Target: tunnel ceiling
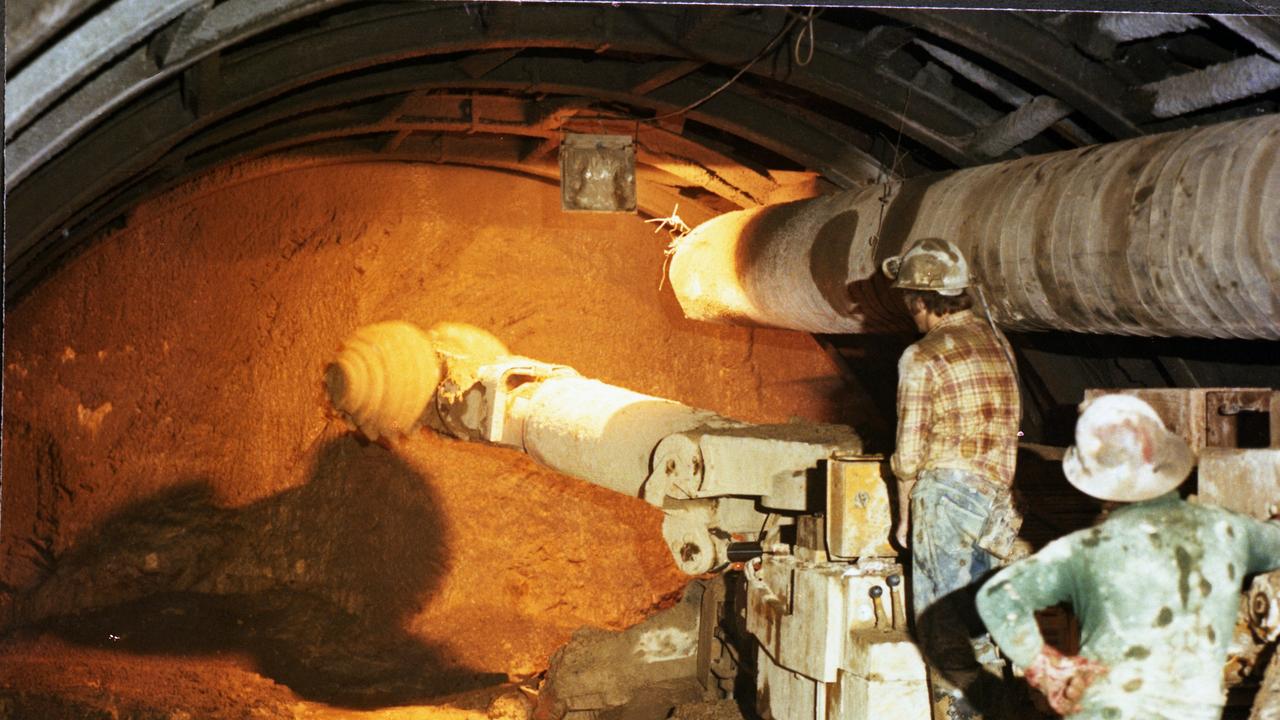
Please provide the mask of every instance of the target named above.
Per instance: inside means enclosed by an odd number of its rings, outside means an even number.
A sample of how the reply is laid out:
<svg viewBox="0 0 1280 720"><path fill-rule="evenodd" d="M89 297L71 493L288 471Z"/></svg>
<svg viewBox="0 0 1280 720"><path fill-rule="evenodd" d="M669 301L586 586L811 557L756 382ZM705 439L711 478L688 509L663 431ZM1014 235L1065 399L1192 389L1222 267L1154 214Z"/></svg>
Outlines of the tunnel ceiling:
<svg viewBox="0 0 1280 720"><path fill-rule="evenodd" d="M213 168L271 155L270 168L359 161L425 162L480 167L558 182L557 149L565 132L618 132L636 136L639 210L654 219L677 213L691 226L725 211L866 184L890 176L905 177L1277 111L1280 94L1280 24L1253 2L1192 3L1217 14L939 10L681 4L362 2L335 0L23 0L6 6L6 298L17 300L95 238L121 225L133 205ZM1084 387L1276 384L1280 377L1275 351L1241 342L1143 340L1043 333L1014 338L1028 401L1031 438L1068 434ZM856 397L892 418L896 347L892 338L820 337Z"/></svg>
<svg viewBox="0 0 1280 720"><path fill-rule="evenodd" d="M285 154L307 163L372 159L476 165L557 180L556 149L564 131L635 133L642 212L665 217L676 207L692 223L723 211L866 183L886 174L906 176L1275 111L1280 77L1280 25L1272 18L1232 14L1045 13L678 5L483 3L364 3L335 0L65 0L8 3L6 74L7 297L19 296L138 201L213 167L268 154Z"/></svg>

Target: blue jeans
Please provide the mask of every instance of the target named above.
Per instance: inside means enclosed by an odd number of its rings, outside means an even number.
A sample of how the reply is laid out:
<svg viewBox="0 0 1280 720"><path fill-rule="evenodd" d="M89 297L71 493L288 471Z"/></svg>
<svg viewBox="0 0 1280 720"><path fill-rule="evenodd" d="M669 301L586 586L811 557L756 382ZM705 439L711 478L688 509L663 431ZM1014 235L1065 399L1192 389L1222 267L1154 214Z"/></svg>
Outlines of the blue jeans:
<svg viewBox="0 0 1280 720"><path fill-rule="evenodd" d="M930 469L920 473L911 495L913 607L917 621L927 608L942 598L977 581L999 565L999 559L975 545L994 509L994 500L974 489L981 480L964 471L945 469Z"/></svg>
<svg viewBox="0 0 1280 720"><path fill-rule="evenodd" d="M977 490L982 480L961 470L934 469L920 472L911 496L912 540L912 590L917 639L929 668L935 703L944 695L952 695L965 709L955 708L946 717L978 717L978 712L993 716L997 678L982 672L982 666L998 667L999 655L977 614L973 599L983 577L1000 565L1000 559L976 545L996 505L996 498ZM943 717L935 704L935 717Z"/></svg>

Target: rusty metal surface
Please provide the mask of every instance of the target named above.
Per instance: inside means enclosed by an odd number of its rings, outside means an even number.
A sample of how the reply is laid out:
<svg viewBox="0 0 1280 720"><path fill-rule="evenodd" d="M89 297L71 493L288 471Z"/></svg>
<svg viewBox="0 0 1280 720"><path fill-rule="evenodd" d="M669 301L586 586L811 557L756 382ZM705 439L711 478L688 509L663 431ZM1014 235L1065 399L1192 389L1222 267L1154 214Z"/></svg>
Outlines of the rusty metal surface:
<svg viewBox="0 0 1280 720"><path fill-rule="evenodd" d="M1245 605L1249 627L1260 641L1274 644L1280 635L1280 572L1273 572L1255 577L1248 590ZM1275 652L1273 647L1272 655L1253 703L1249 720L1280 720L1280 652Z"/></svg>
<svg viewBox="0 0 1280 720"><path fill-rule="evenodd" d="M897 554L888 541L893 525L893 515L887 491L888 485L883 456L853 457L836 455L828 461L826 545L831 557L841 559L853 559L861 557L893 557Z"/></svg>
<svg viewBox="0 0 1280 720"><path fill-rule="evenodd" d="M1206 432L1206 444L1213 447L1240 447L1240 424L1242 413L1263 414L1268 416L1267 442L1269 446L1280 448L1280 416L1276 412L1280 407L1280 393L1267 390L1227 389L1223 390L1210 390L1205 393L1205 403L1208 413Z"/></svg>
<svg viewBox="0 0 1280 720"><path fill-rule="evenodd" d="M1084 394L1085 401L1110 393L1120 393L1136 396L1152 406L1170 430L1182 436L1193 450L1199 452L1206 448L1236 449L1239 438L1239 423L1242 413L1255 413L1267 416L1268 430L1254 432L1266 438L1257 444L1280 449L1280 392L1267 388L1146 388L1142 389L1088 389Z"/></svg>
<svg viewBox="0 0 1280 720"><path fill-rule="evenodd" d="M1280 508L1280 449L1233 449L1208 447L1201 451L1198 474L1198 497L1200 501L1217 505L1264 520L1272 518Z"/></svg>

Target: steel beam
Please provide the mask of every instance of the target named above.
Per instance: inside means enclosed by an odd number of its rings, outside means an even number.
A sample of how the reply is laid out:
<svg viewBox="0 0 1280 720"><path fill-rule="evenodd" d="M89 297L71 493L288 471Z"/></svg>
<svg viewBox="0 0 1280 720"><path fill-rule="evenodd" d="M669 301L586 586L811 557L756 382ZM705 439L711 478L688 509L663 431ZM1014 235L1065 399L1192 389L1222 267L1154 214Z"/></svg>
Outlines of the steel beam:
<svg viewBox="0 0 1280 720"><path fill-rule="evenodd" d="M539 46L595 49L600 43L598 29L611 9L573 6L517 8L521 21L478 33L471 20L457 8L413 5L361 10L334 17L328 31L316 33L306 47L287 52L288 39L258 51L287 57L300 65L291 77L317 79L337 74L354 65L367 65L431 53L455 52L483 47L514 49ZM214 7L197 28L175 40L168 50L170 65L156 71L132 61L124 67L107 69L105 81L97 81L66 101L67 108L54 108L47 122L32 128L30 141L19 135L14 146L6 151L8 189L13 189L20 180L129 98L136 97L197 58L270 26L268 20L288 19L315 8L337 4L332 0L276 0L257 15L246 14L245 0L232 0ZM867 67L861 56L841 57L821 50L809 68L793 70L788 82L831 98L890 127L896 127L905 107L917 118L907 125L917 140L954 162L971 163L979 158L967 156L962 139L986 122L964 114L940 99L911 87L910 79ZM651 25L615 25L609 45L616 51L676 57L689 56L732 67L743 62L741 47L763 47L776 27L736 20L722 22L714 44L702 42L695 49L665 38L677 37L680 13L654 10L645 14ZM283 87L288 81L281 71L293 65L277 64L264 66L264 84L279 77ZM763 68L753 68L754 74L768 74ZM227 58L228 65L237 61L236 55Z"/></svg>
<svg viewBox="0 0 1280 720"><path fill-rule="evenodd" d="M1273 17L1255 18L1227 15L1225 16L1214 16L1215 19L1250 42L1256 47L1273 59L1280 60L1280 22Z"/></svg>
<svg viewBox="0 0 1280 720"><path fill-rule="evenodd" d="M990 158L996 158L1001 156L1065 119L1071 110L1065 103L1048 96L1039 96L1032 99L998 121L984 128L975 135L970 144L973 153Z"/></svg>
<svg viewBox="0 0 1280 720"><path fill-rule="evenodd" d="M1105 66L1090 61L1043 27L1021 16L1001 13L954 12L940 13L906 13L896 10L883 13L915 25L965 48L969 48L1012 70L1084 114L1119 140L1143 134L1138 124L1146 119L1133 99L1131 89L1111 74Z"/></svg>
<svg viewBox="0 0 1280 720"><path fill-rule="evenodd" d="M646 95L657 89L683 77L701 68L705 63L690 61L679 61L670 63L663 67L629 88L629 93L635 95Z"/></svg>
<svg viewBox="0 0 1280 720"><path fill-rule="evenodd" d="M97 0L11 0L5 3L5 66L6 74L29 57L32 52L38 49L93 5Z"/></svg>
<svg viewBox="0 0 1280 720"><path fill-rule="evenodd" d="M186 155L196 158L215 151L222 162L238 161L349 136L368 136L383 133L415 135L491 135L545 139L554 133L520 122L474 121L465 117L440 115L435 117L419 115L410 119L386 120L386 108L394 105L411 112L394 98L355 109L349 107L309 114L289 121L253 124L249 130L243 122L234 127L241 139L200 138L201 142L184 148ZM676 188L688 186L703 187L733 203L732 209L756 205L780 191L778 184L769 178L740 170L733 174L734 161L710 152L688 140L659 131L644 132L637 140L639 163L658 172L648 172L643 179ZM619 132L630 129L630 124L593 120L582 128ZM518 104L526 111L533 112L534 102L499 96L492 100ZM476 95L452 98L457 104L477 102ZM734 185L727 179L715 177L717 171L746 185L746 190Z"/></svg>
<svg viewBox="0 0 1280 720"><path fill-rule="evenodd" d="M5 188L12 189L40 165L61 151L108 115L128 102L176 75L208 55L303 15L344 3L350 0L226 0L200 16L199 22L168 39L163 48L163 65L157 65L150 48L138 48L101 69L93 68L95 74L82 86L49 107L47 111L15 136L13 127L6 126L5 169Z"/></svg>
<svg viewBox="0 0 1280 720"><path fill-rule="evenodd" d="M918 39L915 43L944 65L1016 109L1015 113L1036 100L1046 104L1051 96L1034 96L1010 81L946 49ZM1061 105L1062 113L1058 120L1050 124L1075 145L1088 145L1098 142L1093 137L1075 123L1065 119L1072 108L1052 97L1053 101ZM992 133L990 125L979 133Z"/></svg>
<svg viewBox="0 0 1280 720"><path fill-rule="evenodd" d="M58 97L130 47L144 39L166 23L199 4L204 0L118 0L105 10L95 15L6 81L5 92L5 138L12 138Z"/></svg>
<svg viewBox="0 0 1280 720"><path fill-rule="evenodd" d="M304 49L284 44L285 56L263 51L252 62L224 63L223 99L238 99L196 119L175 89L130 113L116 117L110 126L51 163L11 195L10 235L7 264L64 222L77 207L109 191L110 183L135 174L154 162L178 142L220 118L237 114L260 97L266 99L293 87L293 83L277 89L263 86L271 65L288 62ZM794 157L799 164L832 171L832 178L854 184L875 178L879 165L852 146L851 139L805 128L796 115L726 91L690 114L697 119L747 138L768 140L772 151ZM629 96L612 93L632 71L628 63L600 60L590 63L516 58L490 73L482 86L530 91L597 95L625 102ZM425 87L474 86L478 84L447 63L403 68L344 80L291 96L280 111L299 114L367 92L401 92ZM688 75L646 97L644 102L659 111L678 107L710 91L711 84ZM85 166L101 168L103 179L95 183L82 181ZM547 80L532 86L527 78L535 71ZM816 143L815 151L805 152L805 141ZM170 112L175 103L184 109L180 114ZM732 120L720 120L715 113L726 113ZM595 84L582 86L584 79ZM174 94L172 101L160 100Z"/></svg>
<svg viewBox="0 0 1280 720"><path fill-rule="evenodd" d="M1260 55L1251 55L1193 72L1174 76L1142 86L1154 96L1152 112L1158 118L1173 118L1192 111L1220 105L1280 88L1280 63Z"/></svg>

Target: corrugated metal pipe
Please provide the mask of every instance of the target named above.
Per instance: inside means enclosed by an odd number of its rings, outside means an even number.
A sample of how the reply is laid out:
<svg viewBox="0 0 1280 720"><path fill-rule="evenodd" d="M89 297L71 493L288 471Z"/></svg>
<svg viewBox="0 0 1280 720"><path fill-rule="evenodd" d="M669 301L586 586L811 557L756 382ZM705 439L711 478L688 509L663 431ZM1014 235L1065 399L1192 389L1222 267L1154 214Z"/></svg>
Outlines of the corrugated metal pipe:
<svg viewBox="0 0 1280 720"><path fill-rule="evenodd" d="M1014 330L1053 330L1107 334L1280 339L1280 114L909 179L812 199L733 212L703 223L682 240L670 265L670 280L686 316L699 320L789 328L819 333L864 333L906 328L906 317L878 270L881 261L918 238L935 237L951 240L965 252L997 323Z"/></svg>

